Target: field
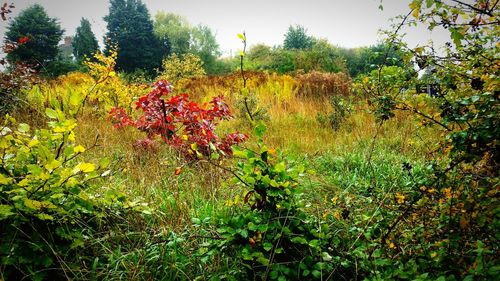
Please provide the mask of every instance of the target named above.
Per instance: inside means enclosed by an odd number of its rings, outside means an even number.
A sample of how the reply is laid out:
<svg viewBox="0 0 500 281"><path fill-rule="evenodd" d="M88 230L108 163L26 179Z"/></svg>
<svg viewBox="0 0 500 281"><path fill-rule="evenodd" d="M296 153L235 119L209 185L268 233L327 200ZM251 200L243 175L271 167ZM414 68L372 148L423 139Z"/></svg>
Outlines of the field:
<svg viewBox="0 0 500 281"><path fill-rule="evenodd" d="M498 10L488 4L447 6L438 1L412 1L412 12L402 19L404 25L409 17L426 24L434 17L449 20L443 10L472 20L470 29L450 28L454 46L448 45L446 58L425 47L410 48L395 35L385 41L384 61L378 65L353 68L347 60L326 60L326 52L339 50L318 39L310 49L273 49L260 46L246 53L246 35L238 33L244 47L239 56L214 62L229 65L230 71L206 75L201 58L191 54L169 56L155 75L143 71L129 72L116 46L80 61L79 68L60 75L44 75L19 63L1 74L0 164L0 280L435 280L494 280L500 269L498 261L499 130L498 27ZM33 39L22 36L8 53L24 48ZM289 66L281 59L294 56L294 71L281 71ZM390 54L398 55L398 63L386 63ZM427 71L422 76L415 68Z"/></svg>

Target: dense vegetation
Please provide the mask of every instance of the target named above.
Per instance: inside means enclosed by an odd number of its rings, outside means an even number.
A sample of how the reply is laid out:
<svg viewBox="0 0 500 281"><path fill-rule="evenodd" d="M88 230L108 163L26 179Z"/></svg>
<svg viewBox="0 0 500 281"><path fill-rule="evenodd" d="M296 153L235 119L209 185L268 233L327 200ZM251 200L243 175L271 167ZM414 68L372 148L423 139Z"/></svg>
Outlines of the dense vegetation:
<svg viewBox="0 0 500 281"><path fill-rule="evenodd" d="M80 70L57 76L39 68L57 62L57 44L63 33L55 19L50 19L39 4L26 9L10 23L4 48L8 58L0 62L9 68L1 74L0 178L0 280L388 280L494 280L499 273L499 97L498 9L496 1L479 0L472 4L459 1L416 0L409 2L409 10L377 46L347 50L308 35L304 26L290 26L282 47L254 46L247 51L247 35L238 33L243 49L235 58L220 59L216 38L207 26L192 27L182 16L166 13L157 13L154 23L141 0L112 0L107 20L109 32L105 53L95 52L96 42L88 21L83 19L75 37L74 56ZM437 53L432 45L406 46L400 30L417 25L448 30L451 40ZM36 12L38 23L25 26L25 19ZM51 31L45 42L36 31L43 29ZM15 7L3 6L1 12L3 18ZM41 42L51 48L39 48Z"/></svg>

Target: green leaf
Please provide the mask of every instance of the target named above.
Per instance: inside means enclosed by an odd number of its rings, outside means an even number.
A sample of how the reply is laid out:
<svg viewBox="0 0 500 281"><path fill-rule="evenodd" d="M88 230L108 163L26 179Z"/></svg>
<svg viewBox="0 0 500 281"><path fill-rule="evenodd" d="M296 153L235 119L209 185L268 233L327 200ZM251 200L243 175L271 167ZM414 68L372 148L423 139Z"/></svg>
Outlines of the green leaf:
<svg viewBox="0 0 500 281"><path fill-rule="evenodd" d="M456 46L461 46L461 41L464 37L464 36L458 29L454 28L450 28L450 35L454 42Z"/></svg>
<svg viewBox="0 0 500 281"><path fill-rule="evenodd" d="M42 202L25 198L24 201L24 205L29 208L31 209L38 210L42 208L43 206Z"/></svg>
<svg viewBox="0 0 500 281"><path fill-rule="evenodd" d="M245 150L242 150L236 147L232 147L233 156L237 158L243 158L247 159L248 158L247 155L248 155Z"/></svg>
<svg viewBox="0 0 500 281"><path fill-rule="evenodd" d="M258 138L262 138L265 134L267 129L265 125L261 122L259 124L255 126L254 131L255 134Z"/></svg>
<svg viewBox="0 0 500 281"><path fill-rule="evenodd" d="M327 252L322 252L322 259L325 261L331 261L332 259L331 255Z"/></svg>
<svg viewBox="0 0 500 281"><path fill-rule="evenodd" d="M0 174L0 185L5 185L10 184L13 180L12 178L4 176L3 174Z"/></svg>
<svg viewBox="0 0 500 281"><path fill-rule="evenodd" d="M247 40L246 39L246 38L243 34L239 33L238 32L237 37L243 41Z"/></svg>
<svg viewBox="0 0 500 281"><path fill-rule="evenodd" d="M99 167L102 169L104 169L108 167L110 163L110 160L107 158L102 158L99 162Z"/></svg>
<svg viewBox="0 0 500 281"><path fill-rule="evenodd" d="M11 206L2 204L0 206L0 220L4 219L14 214L12 211L13 208Z"/></svg>
<svg viewBox="0 0 500 281"><path fill-rule="evenodd" d="M248 238L248 231L246 229L242 229L237 231L243 238Z"/></svg>
<svg viewBox="0 0 500 281"><path fill-rule="evenodd" d="M313 241L312 239L309 243L309 246L313 248L315 248L319 247L319 240L315 239Z"/></svg>
<svg viewBox="0 0 500 281"><path fill-rule="evenodd" d="M269 259L263 256L259 256L257 259L258 262L265 266L268 266L269 264Z"/></svg>
<svg viewBox="0 0 500 281"><path fill-rule="evenodd" d="M35 176L40 176L43 171L43 170L40 166L32 164L31 164L27 166L28 170L29 173Z"/></svg>
<svg viewBox="0 0 500 281"><path fill-rule="evenodd" d="M30 126L28 124L22 123L20 125L19 123L18 130L19 132L24 133L28 133L30 129Z"/></svg>
<svg viewBox="0 0 500 281"><path fill-rule="evenodd" d="M48 117L52 119L57 119L58 117L57 111L51 108L47 108L45 112Z"/></svg>
<svg viewBox="0 0 500 281"><path fill-rule="evenodd" d="M295 237L291 239L291 242L301 244L308 244L307 240L305 238L301 237Z"/></svg>
<svg viewBox="0 0 500 281"><path fill-rule="evenodd" d="M284 172L286 167L284 162L279 162L281 163L276 164L274 168L275 172L280 173L280 172Z"/></svg>
<svg viewBox="0 0 500 281"><path fill-rule="evenodd" d="M49 171L52 171L60 166L61 166L62 163L60 161L53 159L55 160L53 160L45 165L44 167Z"/></svg>
<svg viewBox="0 0 500 281"><path fill-rule="evenodd" d="M212 160L216 160L220 159L220 154L218 153L212 153L211 155L210 153L210 157Z"/></svg>
<svg viewBox="0 0 500 281"><path fill-rule="evenodd" d="M248 229L252 231L253 231L257 230L257 226L252 222L249 222L247 225Z"/></svg>
<svg viewBox="0 0 500 281"><path fill-rule="evenodd" d="M43 220L53 220L54 218L53 216L43 213L35 215L40 219Z"/></svg>

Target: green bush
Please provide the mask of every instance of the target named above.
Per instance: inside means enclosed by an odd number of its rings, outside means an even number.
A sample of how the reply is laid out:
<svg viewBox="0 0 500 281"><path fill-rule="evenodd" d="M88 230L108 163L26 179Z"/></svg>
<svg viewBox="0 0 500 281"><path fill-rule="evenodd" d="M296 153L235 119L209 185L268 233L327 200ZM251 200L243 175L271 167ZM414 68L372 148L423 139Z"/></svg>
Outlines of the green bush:
<svg viewBox="0 0 500 281"><path fill-rule="evenodd" d="M63 277L70 278L73 267L72 262L78 262L76 253L84 248L87 235L106 218L115 207L122 208L127 198L108 192L103 196L96 192L91 183L110 174L110 170L106 170L109 164L109 160L103 159L97 164L84 162L79 158L86 148L75 144L75 135L73 130L77 124L75 120L67 119L60 110L47 109L46 114L51 119L47 129L32 130L28 124L19 124L15 129L16 121L7 115L0 131L0 241L0 276L9 280L19 280L25 278L39 280L47 278L54 279Z"/></svg>
<svg viewBox="0 0 500 281"><path fill-rule="evenodd" d="M304 203L301 199L302 192L299 183L299 179L305 172L304 166L287 161L283 155L262 145L257 151L234 149L234 156L243 160L238 163L234 173L235 177L234 182L240 184L244 190L244 194L241 200L237 198L228 204L238 206L230 216L222 216L216 223L218 236L221 240L212 240L208 245L217 251L202 249L206 255L212 255L216 252L221 252L228 256L235 262L241 264L239 272L234 272L237 278L241 278L269 280L288 280L319 279L333 269L332 257L333 251L328 246L331 241L329 236L333 233L329 227L313 216L304 211ZM254 130L256 135L261 138L265 131L264 125L260 124Z"/></svg>

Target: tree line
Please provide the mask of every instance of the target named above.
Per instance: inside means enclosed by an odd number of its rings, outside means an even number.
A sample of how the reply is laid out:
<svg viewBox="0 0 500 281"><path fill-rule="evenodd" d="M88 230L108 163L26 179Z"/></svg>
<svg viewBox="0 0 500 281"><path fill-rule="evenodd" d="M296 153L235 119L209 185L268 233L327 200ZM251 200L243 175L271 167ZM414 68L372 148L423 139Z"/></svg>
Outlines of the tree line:
<svg viewBox="0 0 500 281"><path fill-rule="evenodd" d="M238 67L238 57L221 58L221 51L214 32L210 27L203 25L192 26L186 18L179 15L160 11L152 18L142 0L110 0L109 12L104 18L107 25L107 32L104 38L104 52L109 53L113 50L117 52L117 69L128 74L143 74L153 77L162 67L162 60L167 59L174 54L181 59L188 54L196 55L201 61L206 74L212 75L230 73ZM255 45L248 51L248 69L281 73L318 71L331 72L345 72L354 77L361 73L367 73L381 64L397 65L401 57L395 50L389 50L385 44L381 43L373 46L347 49L333 45L326 40L307 35L307 29L300 25L290 26L284 36L283 44L278 46ZM50 76L55 76L81 68L82 62L100 50L97 38L92 31L91 24L88 19L82 18L79 26L71 39L71 48L70 55L64 55L59 44L65 31L56 18L51 18L40 4L35 4L24 10L10 22L4 39L8 43L16 43L20 40L25 40L16 49L6 55L10 63L22 62L30 64L37 70ZM390 59L385 59L388 54Z"/></svg>

